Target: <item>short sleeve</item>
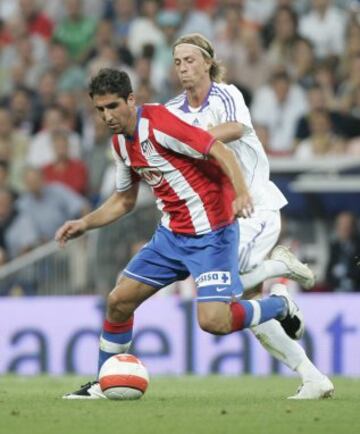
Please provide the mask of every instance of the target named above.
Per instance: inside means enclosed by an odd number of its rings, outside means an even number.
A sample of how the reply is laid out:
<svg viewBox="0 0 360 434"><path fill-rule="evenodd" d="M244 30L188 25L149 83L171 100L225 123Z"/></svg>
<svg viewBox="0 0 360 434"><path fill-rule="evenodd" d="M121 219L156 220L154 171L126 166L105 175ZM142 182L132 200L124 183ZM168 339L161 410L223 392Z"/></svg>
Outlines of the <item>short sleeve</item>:
<svg viewBox="0 0 360 434"><path fill-rule="evenodd" d="M163 106L157 106L157 116L152 116L152 126L155 137L158 143L162 146L175 152L195 158L205 158L215 140L213 136L204 130L187 123L178 117Z"/></svg>
<svg viewBox="0 0 360 434"><path fill-rule="evenodd" d="M243 124L248 127L253 128L252 124L249 110L245 103L242 93L233 85L228 85L226 86L219 86L214 88L213 93L217 98L217 104L219 120L219 123L238 122Z"/></svg>
<svg viewBox="0 0 360 434"><path fill-rule="evenodd" d="M123 160L119 155L115 147L114 140L113 138L112 145L112 154L115 164L115 188L117 192L125 191L131 188L135 184L140 181L138 175L134 172L132 168L127 166Z"/></svg>

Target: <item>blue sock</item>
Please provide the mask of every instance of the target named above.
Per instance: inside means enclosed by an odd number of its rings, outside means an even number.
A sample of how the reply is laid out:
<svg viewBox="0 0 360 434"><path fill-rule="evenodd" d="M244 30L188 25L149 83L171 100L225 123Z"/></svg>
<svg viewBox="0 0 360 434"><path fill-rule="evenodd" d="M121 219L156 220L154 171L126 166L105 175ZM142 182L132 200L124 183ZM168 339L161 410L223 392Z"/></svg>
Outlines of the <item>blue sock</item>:
<svg viewBox="0 0 360 434"><path fill-rule="evenodd" d="M247 301L243 300L231 303L231 310L233 318L232 325L232 331L240 330L263 323L271 319L278 318L285 314L287 310L287 303L284 297L272 296L267 298L259 300L253 300Z"/></svg>
<svg viewBox="0 0 360 434"><path fill-rule="evenodd" d="M101 368L101 367L106 360L112 356L116 354L125 353L129 350L131 343L132 339L133 321L133 316L128 321L121 323L114 323L110 322L105 319L104 321L102 333L100 339L99 351L98 368L98 374Z"/></svg>

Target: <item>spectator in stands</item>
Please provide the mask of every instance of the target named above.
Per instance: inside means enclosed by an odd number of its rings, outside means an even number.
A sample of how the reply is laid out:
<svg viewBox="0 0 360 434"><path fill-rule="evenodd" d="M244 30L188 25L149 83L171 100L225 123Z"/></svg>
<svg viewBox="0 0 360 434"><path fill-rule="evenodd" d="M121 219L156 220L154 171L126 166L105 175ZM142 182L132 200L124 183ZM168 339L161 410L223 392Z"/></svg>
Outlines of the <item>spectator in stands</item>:
<svg viewBox="0 0 360 434"><path fill-rule="evenodd" d="M32 90L36 90L40 77L45 69L45 65L37 60L35 56L34 47L28 35L20 37L13 46L16 50L16 55L11 65L11 73L12 89L20 86L24 86ZM20 77L18 76L20 71Z"/></svg>
<svg viewBox="0 0 360 434"><path fill-rule="evenodd" d="M138 83L137 88L135 94L136 100L138 105L140 106L147 103L151 103L155 102L155 93L154 89L149 81L143 81L140 83Z"/></svg>
<svg viewBox="0 0 360 434"><path fill-rule="evenodd" d="M340 64L338 70L338 74L341 79L346 78L349 72L351 63L353 58L360 53L360 19L352 17L347 27L346 36L346 44L345 49L340 59Z"/></svg>
<svg viewBox="0 0 360 434"><path fill-rule="evenodd" d="M70 130L82 136L83 130L83 121L81 115L81 103L82 93L78 94L70 91L59 91L57 94L55 103L66 113L67 121L67 125Z"/></svg>
<svg viewBox="0 0 360 434"><path fill-rule="evenodd" d="M81 195L85 196L87 192L88 172L86 165L81 160L72 158L69 151L69 140L70 136L68 130L56 130L51 133L55 157L55 161L43 167L44 180L48 183L57 182L66 186Z"/></svg>
<svg viewBox="0 0 360 434"><path fill-rule="evenodd" d="M346 78L341 84L338 91L340 109L344 112L352 112L355 107L353 114L357 115L356 114L356 94L358 89L360 89L360 51L350 60L349 70Z"/></svg>
<svg viewBox="0 0 360 434"><path fill-rule="evenodd" d="M239 50L243 51L243 42L244 30L240 24L242 19L242 11L239 7L233 6L224 8L221 24L217 26L214 38L214 43L217 52L221 52L222 56L222 60L226 66L230 63L234 63Z"/></svg>
<svg viewBox="0 0 360 434"><path fill-rule="evenodd" d="M77 218L89 211L89 207L87 201L81 196L65 186L57 183L45 185L41 170L29 167L24 172L24 182L26 191L18 200L18 209L26 214L32 221L42 241L45 242L52 240L57 229L64 219L72 219Z"/></svg>
<svg viewBox="0 0 360 434"><path fill-rule="evenodd" d="M128 46L131 52L134 57L143 56L145 47L151 47L152 52L159 46L164 43L164 35L157 23L157 16L162 6L162 0L142 0L140 3L140 7L141 15L137 17L131 22L128 33Z"/></svg>
<svg viewBox="0 0 360 434"><path fill-rule="evenodd" d="M36 34L46 39L50 39L52 35L54 25L52 21L41 9L40 4L40 0L19 0L20 12L23 17L26 21L29 34Z"/></svg>
<svg viewBox="0 0 360 434"><path fill-rule="evenodd" d="M81 62L86 58L91 47L94 39L96 28L96 19L92 16L85 16L83 10L83 0L66 0L65 2L66 13L66 17L56 26L53 37L55 41L59 42L66 47L71 58L77 62Z"/></svg>
<svg viewBox="0 0 360 434"><path fill-rule="evenodd" d="M336 73L334 62L330 61L320 61L315 65L314 76L314 80L323 90L326 101L326 105L329 109L334 110L338 109L338 101L336 93L337 86Z"/></svg>
<svg viewBox="0 0 360 434"><path fill-rule="evenodd" d="M70 136L69 140L71 145L70 150L71 157L79 158L81 154L80 139L78 134L71 130L69 117L67 112L57 105L50 107L44 112L42 123L43 129L33 136L29 146L27 161L28 164L35 167L41 167L47 164L54 162L55 158L52 142L52 132L61 128L68 129L70 132Z"/></svg>
<svg viewBox="0 0 360 434"><path fill-rule="evenodd" d="M314 44L316 56L321 59L332 56L340 56L344 49L345 32L346 24L346 17L343 11L336 7L331 5L331 0L312 0L312 7L310 11L307 15L301 17L299 24L299 33L310 40Z"/></svg>
<svg viewBox="0 0 360 434"><path fill-rule="evenodd" d="M48 41L43 37L36 33L29 33L28 24L25 17L21 14L17 14L13 16L6 22L7 46L10 53L10 58L17 58L16 42L24 38L28 38L33 48L33 53L34 59L38 62L44 63L46 61Z"/></svg>
<svg viewBox="0 0 360 434"><path fill-rule="evenodd" d="M133 0L113 0L113 6L115 14L114 22L115 32L117 38L117 42L122 46L128 46L128 41L129 31L132 23L136 17L135 9L135 5Z"/></svg>
<svg viewBox="0 0 360 434"><path fill-rule="evenodd" d="M111 137L107 126L96 113L92 118L93 119L92 124L95 127L93 141L90 148L85 155L85 160L88 168L89 176L89 197L92 203L96 204L99 200L99 194L105 172L112 159L111 155L110 146Z"/></svg>
<svg viewBox="0 0 360 434"><path fill-rule="evenodd" d="M18 196L18 192L12 188L11 183L10 185L9 166L8 161L0 159L0 190L3 189L9 191L12 195L15 200Z"/></svg>
<svg viewBox="0 0 360 434"><path fill-rule="evenodd" d="M322 87L315 83L315 84L308 89L307 94L307 98L309 106L309 111L299 119L296 129L295 144L296 145L302 140L306 139L310 136L309 117L314 111L321 110L327 111L329 115L334 133L342 137L351 138L360 134L360 124L357 119L345 113L344 114L338 111L332 110L328 107L326 99L325 93Z"/></svg>
<svg viewBox="0 0 360 434"><path fill-rule="evenodd" d="M298 37L295 42L290 57L289 70L293 80L305 89L307 89L314 84L314 80L315 58L313 46L311 42L307 38Z"/></svg>
<svg viewBox="0 0 360 434"><path fill-rule="evenodd" d="M346 148L344 140L335 134L331 121L331 118L329 112L325 110L318 109L311 112L309 116L309 121L310 137L300 142L296 150L295 155L297 158L308 159L312 159L313 157L317 157L334 154L343 154Z"/></svg>
<svg viewBox="0 0 360 434"><path fill-rule="evenodd" d="M29 145L29 138L21 132L14 129L13 120L10 112L4 108L0 108L0 160L7 162L9 175L9 186L13 189L19 191L23 189L22 171L25 165L25 161Z"/></svg>
<svg viewBox="0 0 360 434"><path fill-rule="evenodd" d="M57 88L57 78L55 73L47 69L40 77L37 85L36 104L36 108L37 112L36 117L38 124L36 129L36 133L40 128L40 122L42 117L45 110L55 104Z"/></svg>
<svg viewBox="0 0 360 434"><path fill-rule="evenodd" d="M27 88L22 87L15 90L11 95L9 101L9 106L14 126L17 130L21 131L26 135L30 136L34 131L36 122L35 121L35 114L33 108L32 94Z"/></svg>
<svg viewBox="0 0 360 434"><path fill-rule="evenodd" d="M49 66L51 71L55 74L57 82L57 90L62 91L75 91L84 89L85 85L85 76L84 71L81 67L74 65L69 56L69 54L66 48L62 43L54 42L49 46Z"/></svg>
<svg viewBox="0 0 360 434"><path fill-rule="evenodd" d="M157 20L158 24L164 35L164 40L163 44L157 46L152 61L152 72L153 77L152 84L157 91L161 90L162 87L168 76L173 65L172 45L175 41L178 27L180 23L180 14L176 11L165 10L158 13Z"/></svg>
<svg viewBox="0 0 360 434"><path fill-rule="evenodd" d="M359 264L360 252L360 238L355 215L349 212L342 212L337 216L335 226L335 232L333 238L330 243L330 252L326 275L326 281L331 291L341 292L360 291L360 268Z"/></svg>
<svg viewBox="0 0 360 434"><path fill-rule="evenodd" d="M204 36L211 40L212 40L214 35L213 26L211 20L208 15L204 12L196 9L196 6L194 0L176 0L176 10L180 13L181 17L181 22L178 30L177 37L185 34L197 32L201 32Z"/></svg>
<svg viewBox="0 0 360 434"><path fill-rule="evenodd" d="M228 82L234 82L247 89L253 94L258 89L263 86L268 82L271 72L271 65L267 53L264 49L262 43L259 33L254 31L244 33L243 38L242 49L237 52L233 52L233 57L234 63L228 65L230 75L228 78ZM223 49L218 47L215 51L223 53Z"/></svg>
<svg viewBox="0 0 360 434"><path fill-rule="evenodd" d="M258 90L255 94L251 110L254 123L267 128L269 135L269 144L266 150L269 154L278 156L291 155L293 151L293 143L297 121L307 111L307 105L305 93L299 86L292 83L288 74L283 71L273 73L270 84Z"/></svg>
<svg viewBox="0 0 360 434"><path fill-rule="evenodd" d="M275 11L274 22L274 28L273 30L274 34L269 45L268 52L269 59L273 65L286 65L290 64L293 50L298 36L297 31L297 16L293 9L286 6L282 6Z"/></svg>
<svg viewBox="0 0 360 434"><path fill-rule="evenodd" d="M6 189L0 189L0 265L28 251L39 243L39 239L38 234L32 221L26 213L17 210L14 205L14 199L12 193Z"/></svg>

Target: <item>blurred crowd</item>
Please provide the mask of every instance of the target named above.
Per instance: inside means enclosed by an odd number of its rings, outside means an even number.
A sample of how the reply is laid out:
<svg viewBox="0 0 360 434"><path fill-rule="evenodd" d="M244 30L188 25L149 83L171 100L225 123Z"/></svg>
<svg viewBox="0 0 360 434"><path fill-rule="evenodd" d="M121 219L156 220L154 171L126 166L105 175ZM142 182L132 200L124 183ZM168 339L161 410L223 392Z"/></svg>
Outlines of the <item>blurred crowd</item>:
<svg viewBox="0 0 360 434"><path fill-rule="evenodd" d="M88 79L102 67L122 68L128 72L133 82L138 103L165 102L181 91L172 64L172 44L180 34L199 31L211 40L227 71L226 80L233 83L242 91L251 111L255 128L270 156L294 156L300 160L326 155L360 155L360 2L352 0L133 0L1 0L0 5L0 265L36 246L53 238L55 230L64 220L82 215L109 194L113 188L109 132L95 113L87 93Z"/></svg>

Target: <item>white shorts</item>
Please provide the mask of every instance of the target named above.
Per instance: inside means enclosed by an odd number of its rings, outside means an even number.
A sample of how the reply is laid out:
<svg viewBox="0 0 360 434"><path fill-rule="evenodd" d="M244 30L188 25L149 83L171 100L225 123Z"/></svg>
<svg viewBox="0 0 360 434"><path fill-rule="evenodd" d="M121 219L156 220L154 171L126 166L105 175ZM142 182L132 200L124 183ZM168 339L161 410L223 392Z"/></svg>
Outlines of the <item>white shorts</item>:
<svg viewBox="0 0 360 434"><path fill-rule="evenodd" d="M281 225L280 210L258 210L254 212L253 217L245 219L243 218L238 219L240 230L239 259L239 266L240 274L248 272L258 265L263 262L278 240L280 233Z"/></svg>

